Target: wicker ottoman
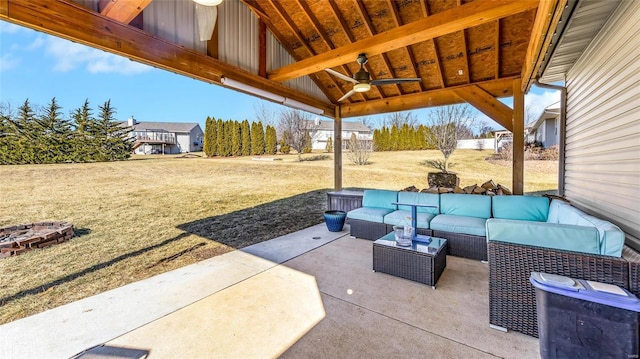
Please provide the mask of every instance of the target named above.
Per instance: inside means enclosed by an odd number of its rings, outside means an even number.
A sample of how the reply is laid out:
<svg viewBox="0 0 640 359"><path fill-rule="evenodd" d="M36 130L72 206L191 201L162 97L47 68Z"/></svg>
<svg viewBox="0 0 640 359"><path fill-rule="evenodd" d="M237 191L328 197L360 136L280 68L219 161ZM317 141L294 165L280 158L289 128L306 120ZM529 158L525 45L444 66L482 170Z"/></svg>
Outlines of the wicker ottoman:
<svg viewBox="0 0 640 359"><path fill-rule="evenodd" d="M432 286L435 289L436 284L446 265L447 240L442 238L420 236L412 242L411 246L403 247L398 245L395 241L394 233L392 232L373 242L373 271L384 273L425 284ZM430 239L430 241L425 241L424 237Z"/></svg>

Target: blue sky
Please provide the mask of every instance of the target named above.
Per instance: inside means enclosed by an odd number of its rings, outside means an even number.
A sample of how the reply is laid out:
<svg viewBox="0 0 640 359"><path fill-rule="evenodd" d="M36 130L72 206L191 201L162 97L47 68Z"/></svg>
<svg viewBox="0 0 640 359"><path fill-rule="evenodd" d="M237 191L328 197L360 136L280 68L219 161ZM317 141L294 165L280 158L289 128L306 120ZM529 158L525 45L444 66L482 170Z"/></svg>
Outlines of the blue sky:
<svg viewBox="0 0 640 359"><path fill-rule="evenodd" d="M66 114L79 107L88 99L95 115L99 105L110 99L117 112L116 117L122 121L133 115L138 121L179 122L198 122L204 130L205 117L240 120L255 118L256 108L262 104L276 110L282 106L218 86L210 84L138 63L125 58L12 24L0 20L0 102L9 104L15 109L28 98L32 105L46 106L54 96ZM543 108L559 100L559 93L555 91L545 91L534 87L525 98L525 103L531 106L533 112L540 113ZM421 120L426 118L426 110L413 111ZM491 119L481 116L491 127L498 127ZM369 120L376 125L380 117L374 117ZM511 98L502 100L508 105L512 105Z"/></svg>

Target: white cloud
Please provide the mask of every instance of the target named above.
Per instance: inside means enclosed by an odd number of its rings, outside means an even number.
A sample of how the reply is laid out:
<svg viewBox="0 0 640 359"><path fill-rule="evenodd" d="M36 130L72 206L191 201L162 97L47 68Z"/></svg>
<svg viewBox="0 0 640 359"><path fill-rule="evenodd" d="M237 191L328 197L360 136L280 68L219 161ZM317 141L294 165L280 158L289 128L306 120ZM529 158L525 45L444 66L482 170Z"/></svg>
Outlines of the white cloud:
<svg viewBox="0 0 640 359"><path fill-rule="evenodd" d="M527 115L531 118L526 118L527 122L531 122L537 120L537 119L545 108L551 105L560 101L560 91L554 90L544 90L540 93L535 93L531 90L525 97L525 107L529 112Z"/></svg>
<svg viewBox="0 0 640 359"><path fill-rule="evenodd" d="M145 72L151 70L151 67L132 61L128 59L99 50L58 38L54 37L48 37L45 46L45 53L54 58L53 68L55 71L66 72L79 68L84 68L91 73L116 73L130 75Z"/></svg>
<svg viewBox="0 0 640 359"><path fill-rule="evenodd" d="M0 21L0 33L15 33L21 30L22 28L23 27L4 21Z"/></svg>
<svg viewBox="0 0 640 359"><path fill-rule="evenodd" d="M20 62L20 59L15 57L15 56L10 53L6 53L1 56L0 57L0 72L9 70L14 68L17 67Z"/></svg>
<svg viewBox="0 0 640 359"><path fill-rule="evenodd" d="M44 45L45 41L44 36L42 35L38 36L30 43L30 44L25 47L28 50L34 50L40 48Z"/></svg>

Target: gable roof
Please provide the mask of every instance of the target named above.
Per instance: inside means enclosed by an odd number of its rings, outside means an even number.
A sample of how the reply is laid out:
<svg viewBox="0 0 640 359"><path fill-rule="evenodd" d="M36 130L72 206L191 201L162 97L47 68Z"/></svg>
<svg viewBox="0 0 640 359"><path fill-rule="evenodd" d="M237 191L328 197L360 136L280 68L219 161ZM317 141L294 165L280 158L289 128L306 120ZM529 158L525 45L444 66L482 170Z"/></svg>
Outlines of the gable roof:
<svg viewBox="0 0 640 359"><path fill-rule="evenodd" d="M136 122L133 127L134 131L149 131L158 130L170 132L183 133L188 133L192 131L195 127L201 127L196 123L186 123L164 122ZM129 124L125 121L121 123L125 126Z"/></svg>
<svg viewBox="0 0 640 359"><path fill-rule="evenodd" d="M466 102L477 105L504 127L511 127L512 110L495 99L513 96L514 86L526 90L532 81L531 76L539 65L538 57L546 48L547 33L553 33L557 19L553 16L562 10L562 0L486 0L360 1L344 0L320 1L288 1L254 0L226 1L217 7L219 30L216 37L202 42L196 30L197 17L203 15L193 1L165 1L157 0L127 1L72 0L68 1L32 0L7 0L0 10L3 19L121 55L134 60L210 83L222 85L223 79L231 79L272 94L321 109L325 116L346 118ZM420 82L374 86L369 92L356 94L343 101L337 101L354 86L350 80L359 68L355 57L364 52L370 60L364 67L374 81L395 78L419 78ZM291 85L291 81L303 78L311 82L325 95L321 98ZM193 46L181 43L181 38L198 37ZM326 67L345 75L342 79L326 72Z"/></svg>

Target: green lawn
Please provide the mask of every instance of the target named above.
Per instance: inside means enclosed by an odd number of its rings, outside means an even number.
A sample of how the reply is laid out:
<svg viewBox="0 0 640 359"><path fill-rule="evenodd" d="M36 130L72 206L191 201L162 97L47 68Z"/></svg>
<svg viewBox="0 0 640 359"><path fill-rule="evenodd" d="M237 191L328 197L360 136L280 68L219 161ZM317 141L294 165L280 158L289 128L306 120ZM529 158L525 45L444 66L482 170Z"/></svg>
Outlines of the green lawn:
<svg viewBox="0 0 640 359"><path fill-rule="evenodd" d="M254 161L249 158L210 159L184 156L138 156L128 161L112 163L0 166L0 226L51 220L69 221L74 224L77 236L67 243L0 260L0 323L4 323L236 249L272 238L322 222L327 192L333 188L333 164L332 155L319 160L296 162L297 155L275 156L280 161ZM420 164L424 160L441 158L437 151L372 153L370 166L356 166L343 161L343 188L382 188L398 190L412 185L426 189L428 168ZM511 164L487 162L492 151L458 150L452 155L453 169L461 179L461 186L480 184L490 179L511 188ZM525 162L525 192L550 191L557 189L557 162ZM319 154L307 154L306 159Z"/></svg>

